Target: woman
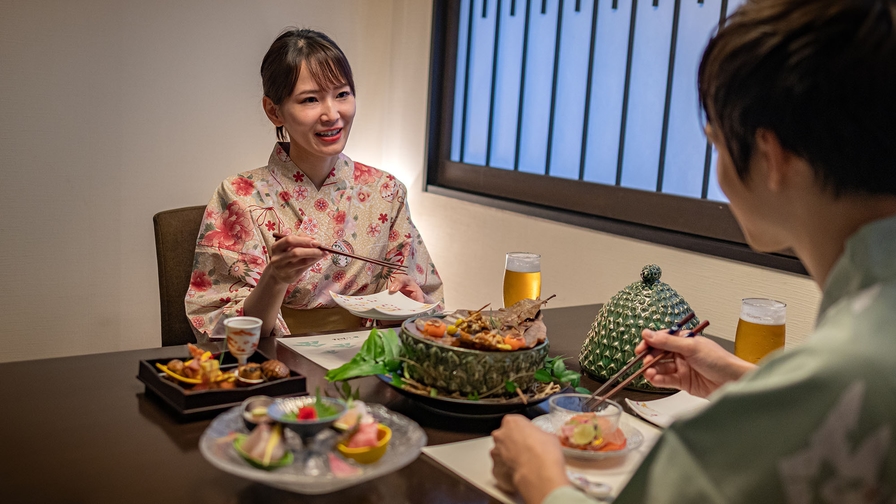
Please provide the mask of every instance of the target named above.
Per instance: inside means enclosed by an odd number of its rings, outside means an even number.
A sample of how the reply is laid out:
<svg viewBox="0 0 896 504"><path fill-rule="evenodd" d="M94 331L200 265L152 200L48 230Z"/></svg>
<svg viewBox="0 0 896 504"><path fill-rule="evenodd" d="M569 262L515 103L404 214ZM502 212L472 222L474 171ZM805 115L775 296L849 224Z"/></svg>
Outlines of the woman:
<svg viewBox="0 0 896 504"><path fill-rule="evenodd" d="M728 21L708 45L699 72L700 96L708 119L707 135L719 151L717 178L750 245L760 251L794 250L823 292L817 326L807 342L769 357L756 366L740 360L706 338L676 338L662 332L645 331L638 352L651 348L673 352L675 358L647 370L644 376L659 387L677 387L699 396L715 395L702 413L675 422L665 431L615 503L801 503L896 503L896 230L896 28L896 0L748 0ZM501 486L518 489L528 503L579 503L591 500L569 488L559 441L514 414L495 432L494 473Z"/></svg>
<svg viewBox="0 0 896 504"><path fill-rule="evenodd" d="M389 173L350 160L343 152L355 115L355 88L350 65L339 47L324 34L306 29L292 29L281 34L273 43L262 61L263 109L276 128L278 140L266 166L226 179L209 202L198 238L193 273L184 304L198 341L223 335L223 319L238 315L254 316L263 320L262 334L277 336L290 333L284 315L303 331L358 326L358 320L334 305L330 291L351 295L373 294L386 287L421 302L441 303L442 283L419 234L410 219L405 186ZM380 267L318 249L322 245L407 266L408 275L390 275Z"/></svg>

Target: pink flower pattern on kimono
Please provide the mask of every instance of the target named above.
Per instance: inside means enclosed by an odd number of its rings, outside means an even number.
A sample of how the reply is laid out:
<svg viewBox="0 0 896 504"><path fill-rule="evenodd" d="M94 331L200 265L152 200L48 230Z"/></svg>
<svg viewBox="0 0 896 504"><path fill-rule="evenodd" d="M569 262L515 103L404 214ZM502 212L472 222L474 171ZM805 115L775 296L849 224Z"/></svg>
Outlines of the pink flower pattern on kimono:
<svg viewBox="0 0 896 504"><path fill-rule="evenodd" d="M311 235L326 245L339 244L359 254L409 265L411 275L431 302L442 302L442 286L418 233L408 218L404 186L387 173L351 160L341 154L322 187L316 188L305 174L297 170L282 145L277 144L266 166L231 177L222 184L208 205L197 245L190 289L185 299L187 313L199 341L223 335L223 319L242 311L242 304L263 274L277 233ZM336 306L329 294L331 290L348 295L368 294L386 289L388 277L382 269L361 261L336 261L331 256L313 265L292 283L283 300L283 306L298 309ZM274 335L288 334L289 330L279 317Z"/></svg>

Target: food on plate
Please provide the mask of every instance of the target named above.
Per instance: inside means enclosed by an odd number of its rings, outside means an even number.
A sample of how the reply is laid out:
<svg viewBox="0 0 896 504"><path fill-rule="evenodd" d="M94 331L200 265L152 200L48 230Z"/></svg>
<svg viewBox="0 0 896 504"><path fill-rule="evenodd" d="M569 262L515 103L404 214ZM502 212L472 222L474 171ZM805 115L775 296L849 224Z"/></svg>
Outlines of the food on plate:
<svg viewBox="0 0 896 504"><path fill-rule="evenodd" d="M293 457L284 441L282 426L278 424L261 423L246 437L238 437L234 442L234 447L240 455L254 466L266 469L282 466L291 462Z"/></svg>
<svg viewBox="0 0 896 504"><path fill-rule="evenodd" d="M332 417L339 412L336 407L323 400L318 389L315 400L313 403L299 407L296 411L288 412L281 416L282 420L290 421L294 422L299 421L315 421L322 418Z"/></svg>
<svg viewBox="0 0 896 504"><path fill-rule="evenodd" d="M240 377L245 379L252 380L259 380L263 379L263 374L261 365L257 363L249 363L245 365L240 367L238 372Z"/></svg>
<svg viewBox="0 0 896 504"><path fill-rule="evenodd" d="M282 362L278 360L269 360L261 364L261 368L265 379L271 381L288 377L290 372L288 367Z"/></svg>
<svg viewBox="0 0 896 504"><path fill-rule="evenodd" d="M460 310L440 318L436 317L425 317L417 319L414 324L419 333L426 338L450 346L489 351L511 351L535 347L546 339L546 330L541 317L540 309L552 296L544 300L525 299L507 308L489 312L483 311L488 305L476 311Z"/></svg>
<svg viewBox="0 0 896 504"><path fill-rule="evenodd" d="M561 428L558 434L562 445L571 448L590 451L616 451L626 448L626 437L620 428L613 429L611 420L591 412L577 414L571 417Z"/></svg>
<svg viewBox="0 0 896 504"><path fill-rule="evenodd" d="M333 425L338 429L345 430L346 434L342 441L337 444L337 450L344 456L363 464L373 463L383 456L391 439L391 430L386 426L377 422L365 404L360 401L352 401L346 411Z"/></svg>

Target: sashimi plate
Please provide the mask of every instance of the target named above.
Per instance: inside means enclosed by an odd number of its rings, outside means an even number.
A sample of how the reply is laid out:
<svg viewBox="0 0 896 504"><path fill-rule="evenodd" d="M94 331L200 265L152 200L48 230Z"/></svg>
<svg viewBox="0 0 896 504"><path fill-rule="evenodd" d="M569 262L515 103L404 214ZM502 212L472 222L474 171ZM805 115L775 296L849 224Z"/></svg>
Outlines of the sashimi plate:
<svg viewBox="0 0 896 504"><path fill-rule="evenodd" d="M433 303L420 303L400 293L391 293L386 290L376 294L363 296L348 296L331 292L331 296L336 303L357 317L381 320L402 320L434 311L438 305Z"/></svg>
<svg viewBox="0 0 896 504"><path fill-rule="evenodd" d="M628 423L624 419L620 422L619 426L626 438L626 446L620 450L606 451L597 451L581 450L563 446L563 452L567 457L577 459L588 459L592 460L616 457L625 455L635 450L640 447L644 440L643 434L636 428ZM544 431L551 434L556 434L558 429L555 426L551 414L547 414L535 418L532 423Z"/></svg>
<svg viewBox="0 0 896 504"><path fill-rule="evenodd" d="M358 471L353 475L337 476L330 472L315 476L303 474L302 465L297 462L272 471L255 468L243 459L232 445L233 433L249 433L242 418L240 407L234 407L214 419L200 438L199 447L204 458L214 466L228 473L284 490L305 494L325 494L356 485L393 472L407 465L417 458L428 440L426 434L416 422L400 414L391 411L381 405L369 404L371 412L378 422L385 424L392 430L392 440L384 456L375 463L366 465L357 465Z"/></svg>

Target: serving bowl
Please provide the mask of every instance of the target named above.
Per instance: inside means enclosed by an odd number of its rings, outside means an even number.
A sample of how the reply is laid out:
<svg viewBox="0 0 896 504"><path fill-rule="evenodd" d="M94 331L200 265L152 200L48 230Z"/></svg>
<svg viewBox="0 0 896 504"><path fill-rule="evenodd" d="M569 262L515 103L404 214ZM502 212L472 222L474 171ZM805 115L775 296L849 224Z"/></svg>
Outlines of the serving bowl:
<svg viewBox="0 0 896 504"><path fill-rule="evenodd" d="M585 413L590 413L594 414L605 433L610 434L618 429L622 413L622 407L614 401L606 400L595 407L597 401L592 399L589 394L566 393L553 396L548 400L551 422L555 430L559 430L569 419L578 414Z"/></svg>
<svg viewBox="0 0 896 504"><path fill-rule="evenodd" d="M267 408L275 401L271 397L263 395L249 397L243 401L240 407L241 415L246 426L251 431L260 423L268 423L274 421L267 415Z"/></svg>
<svg viewBox="0 0 896 504"><path fill-rule="evenodd" d="M375 462L381 458L385 453L392 436L392 430L387 426L382 424L378 424L378 441L376 445L372 447L351 448L341 442L336 445L337 450L345 457L362 464L370 464Z"/></svg>
<svg viewBox="0 0 896 504"><path fill-rule="evenodd" d="M512 351L486 351L448 346L424 337L417 328L413 318L403 322L399 336L407 358L417 365L408 364L406 370L409 377L416 381L449 394L456 392L464 396L471 395L482 395L503 387L507 380L513 380L522 390L535 383L534 372L543 367L549 348L548 339L532 348Z"/></svg>
<svg viewBox="0 0 896 504"><path fill-rule="evenodd" d="M267 415L275 421L281 423L304 439L306 439L331 426L346 410L346 405L344 401L328 397L319 397L321 402L333 408L333 414L312 420L300 420L296 418L298 412L302 407L313 406L318 398L311 396L302 396L276 399L267 409Z"/></svg>

